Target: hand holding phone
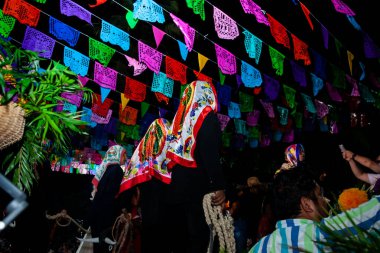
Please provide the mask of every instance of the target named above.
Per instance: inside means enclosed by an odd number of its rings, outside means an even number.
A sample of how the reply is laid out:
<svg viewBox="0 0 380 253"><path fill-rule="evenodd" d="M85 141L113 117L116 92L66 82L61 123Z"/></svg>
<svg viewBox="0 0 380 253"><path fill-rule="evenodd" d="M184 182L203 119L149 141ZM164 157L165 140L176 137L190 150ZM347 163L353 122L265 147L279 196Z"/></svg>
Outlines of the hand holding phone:
<svg viewBox="0 0 380 253"><path fill-rule="evenodd" d="M346 149L345 148L341 143L339 146L341 152L344 152Z"/></svg>

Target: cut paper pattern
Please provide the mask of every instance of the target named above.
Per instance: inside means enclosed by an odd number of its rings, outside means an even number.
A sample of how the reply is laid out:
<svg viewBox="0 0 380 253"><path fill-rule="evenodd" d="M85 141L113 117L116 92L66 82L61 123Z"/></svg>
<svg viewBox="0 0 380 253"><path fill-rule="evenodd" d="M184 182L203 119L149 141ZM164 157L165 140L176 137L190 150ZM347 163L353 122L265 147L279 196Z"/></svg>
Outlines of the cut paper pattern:
<svg viewBox="0 0 380 253"><path fill-rule="evenodd" d="M290 49L290 41L287 32L286 28L280 23L270 15L267 13L266 13L268 20L270 24L270 30L272 35L277 43L278 43L289 49Z"/></svg>
<svg viewBox="0 0 380 253"><path fill-rule="evenodd" d="M241 61L241 79L246 88L252 88L260 86L262 82L261 72L249 64L243 61Z"/></svg>
<svg viewBox="0 0 380 253"><path fill-rule="evenodd" d="M275 118L275 115L272 103L270 102L266 102L261 99L259 100L261 104L266 112L269 118Z"/></svg>
<svg viewBox="0 0 380 253"><path fill-rule="evenodd" d="M380 49L368 34L364 33L363 36L363 41L364 53L365 57L370 59L375 58L380 58Z"/></svg>
<svg viewBox="0 0 380 253"><path fill-rule="evenodd" d="M232 40L239 36L239 32L238 27L236 23L236 21L231 18L226 14L214 6L213 5L213 10L214 26L216 31L219 38Z"/></svg>
<svg viewBox="0 0 380 253"><path fill-rule="evenodd" d="M103 20L102 21L102 26L101 30L100 37L104 42L108 42L114 45L116 45L120 46L123 50L128 51L130 47L130 38L129 34L122 30L107 22Z"/></svg>
<svg viewBox="0 0 380 253"><path fill-rule="evenodd" d="M222 86L218 86L217 89L217 93L218 101L221 105L228 106L231 100L231 92L232 88L230 86L226 85Z"/></svg>
<svg viewBox="0 0 380 253"><path fill-rule="evenodd" d="M301 93L302 98L305 104L306 110L313 114L317 112L314 104L313 101L310 96L307 95L303 93Z"/></svg>
<svg viewBox="0 0 380 253"><path fill-rule="evenodd" d="M360 91L361 97L368 103L374 103L375 101L375 99L371 92L367 86L360 83L359 82L359 86L358 86Z"/></svg>
<svg viewBox="0 0 380 253"><path fill-rule="evenodd" d="M145 100L146 94L146 85L138 81L128 77L126 77L126 83L124 91L125 96L130 99L137 102L141 102Z"/></svg>
<svg viewBox="0 0 380 253"><path fill-rule="evenodd" d="M205 20L205 15L204 4L204 0L186 0L187 6L189 8L193 9L193 13L199 15L204 22Z"/></svg>
<svg viewBox="0 0 380 253"><path fill-rule="evenodd" d="M34 51L39 53L37 54L41 57L49 59L51 58L55 45L55 40L41 32L31 27L27 26L22 44L22 48L24 49Z"/></svg>
<svg viewBox="0 0 380 253"><path fill-rule="evenodd" d="M65 66L69 67L72 71L79 75L84 76L86 76L88 72L89 67L90 59L89 57L78 52L77 51L65 46L64 49L64 57L63 61L65 65Z"/></svg>
<svg viewBox="0 0 380 253"><path fill-rule="evenodd" d="M142 20L150 22L154 22L163 23L165 22L165 18L163 14L163 11L162 7L155 3L154 1L150 0L136 0L133 4L134 9L133 10L133 17Z"/></svg>
<svg viewBox="0 0 380 253"><path fill-rule="evenodd" d="M137 121L138 111L138 110L132 107L128 106L127 105L124 109L120 108L123 106L119 105L119 119L121 123L128 125L135 125Z"/></svg>
<svg viewBox="0 0 380 253"><path fill-rule="evenodd" d="M254 110L252 111L247 113L247 118L246 122L248 126L253 126L251 127L257 126L260 118L260 114L261 114L260 110Z"/></svg>
<svg viewBox="0 0 380 253"><path fill-rule="evenodd" d="M77 106L66 101L65 101L63 105L63 107L62 111L67 111L71 113L75 113L77 110L78 109Z"/></svg>
<svg viewBox="0 0 380 253"><path fill-rule="evenodd" d="M97 125L97 123L92 121L91 119L92 113L91 109L83 106L82 109L83 109L83 113L81 119L83 121L87 122L90 127L93 128Z"/></svg>
<svg viewBox="0 0 380 253"><path fill-rule="evenodd" d="M57 39L66 41L70 46L74 47L77 43L79 38L80 32L77 30L68 25L52 17L50 17L49 22L49 32L57 38Z"/></svg>
<svg viewBox="0 0 380 253"><path fill-rule="evenodd" d="M234 55L225 49L216 44L214 44L215 46L216 54L217 58L218 66L222 72L222 73L232 75L232 74L236 74L236 59Z"/></svg>
<svg viewBox="0 0 380 253"><path fill-rule="evenodd" d="M285 56L278 51L271 47L272 46L267 46L269 47L269 51L271 59L273 69L275 70L277 75L282 76L283 74L284 62Z"/></svg>
<svg viewBox="0 0 380 253"><path fill-rule="evenodd" d="M283 87L285 98L289 107L292 108L296 107L295 106L295 102L296 90L284 84L283 83Z"/></svg>
<svg viewBox="0 0 380 253"><path fill-rule="evenodd" d="M237 118L241 118L241 114L239 104L238 104L234 102L230 102L228 108L228 116L232 119Z"/></svg>
<svg viewBox="0 0 380 253"><path fill-rule="evenodd" d="M40 16L40 10L32 5L22 0L6 0L4 4L3 10L3 14L12 16L18 20L21 23L29 26L36 27L38 23Z"/></svg>
<svg viewBox="0 0 380 253"><path fill-rule="evenodd" d="M105 99L103 103L101 100L101 96L98 94L94 93L92 102L93 104L91 109L93 113L94 113L101 117L106 118L107 118L109 111L110 108L114 102L114 101L108 98ZM99 123L101 122L96 122Z"/></svg>
<svg viewBox="0 0 380 253"><path fill-rule="evenodd" d="M195 29L191 27L185 22L180 19L171 13L170 14L171 18L172 16L173 21L184 35L185 42L187 49L189 52L192 51L194 45L195 35Z"/></svg>
<svg viewBox="0 0 380 253"><path fill-rule="evenodd" d="M186 74L187 70L187 66L183 64L168 56L165 57L166 67L166 75L170 78L181 82L181 84L186 84L187 82Z"/></svg>
<svg viewBox="0 0 380 253"><path fill-rule="evenodd" d="M4 37L4 38L8 38L8 37L10 33L13 29L16 22L16 19L10 16L3 14L3 12L0 8L0 35Z"/></svg>
<svg viewBox="0 0 380 253"><path fill-rule="evenodd" d="M329 109L327 105L321 101L316 99L314 99L315 105L317 111L317 115L319 119L321 119L325 117L329 112Z"/></svg>
<svg viewBox="0 0 380 253"><path fill-rule="evenodd" d="M93 121L99 124L108 124L111 118L112 114L112 110L108 110L107 113L108 114L104 117L101 116L95 113L92 113L91 117L91 121Z"/></svg>
<svg viewBox="0 0 380 253"><path fill-rule="evenodd" d="M295 82L299 83L301 87L306 87L307 85L306 75L305 68L301 66L295 62L291 60L290 59L290 63L292 70L293 77Z"/></svg>
<svg viewBox="0 0 380 253"><path fill-rule="evenodd" d="M159 103L164 102L167 106L169 102L169 98L167 97L163 94L159 92L154 92L154 94L156 98ZM163 117L161 113L162 113L164 109L161 109L160 111L159 109L160 117Z"/></svg>
<svg viewBox="0 0 380 253"><path fill-rule="evenodd" d="M315 97L324 86L324 81L320 78L314 74L312 73L310 73L311 77L311 79L313 86L313 94Z"/></svg>
<svg viewBox="0 0 380 253"><path fill-rule="evenodd" d="M345 14L349 16L355 16L355 14L346 4L339 0L331 0L334 7L337 12Z"/></svg>
<svg viewBox="0 0 380 253"><path fill-rule="evenodd" d="M138 43L139 61L145 63L149 69L150 69L157 74L159 73L162 60L162 53L152 48L140 41L138 41Z"/></svg>
<svg viewBox="0 0 380 253"><path fill-rule="evenodd" d="M351 96L354 97L360 97L360 95L358 87L357 80L347 74L346 75L346 79L352 86Z"/></svg>
<svg viewBox="0 0 380 253"><path fill-rule="evenodd" d="M77 107L79 107L81 103L83 96L83 92L78 92L74 93L70 92L65 92L61 94L61 97L67 99L67 103L68 102L75 105Z"/></svg>
<svg viewBox="0 0 380 253"><path fill-rule="evenodd" d="M281 106L277 106L278 114L279 112L279 116L280 122L279 120L280 125L286 126L288 123L288 109Z"/></svg>
<svg viewBox="0 0 380 253"><path fill-rule="evenodd" d="M264 91L267 96L271 101L276 100L279 94L280 88L281 88L280 85L279 81L265 74L263 74Z"/></svg>
<svg viewBox="0 0 380 253"><path fill-rule="evenodd" d="M328 79L327 78L326 66L327 60L322 56L314 50L311 50L312 55L313 57L313 61L314 69L313 73L318 76L324 80Z"/></svg>
<svg viewBox="0 0 380 253"><path fill-rule="evenodd" d="M326 86L328 91L328 93L331 99L332 100L336 102L342 102L343 100L343 99L338 90L334 87L328 82L326 82Z"/></svg>
<svg viewBox="0 0 380 253"><path fill-rule="evenodd" d="M61 14L68 16L75 16L82 20L83 20L92 25L91 18L92 14L84 8L72 1L68 0L60 0L60 8Z"/></svg>
<svg viewBox="0 0 380 253"><path fill-rule="evenodd" d="M251 0L240 0L240 2L245 13L255 15L257 22L260 23L264 24L268 26L270 25L268 20L265 15L265 11L262 10L260 6L259 6Z"/></svg>
<svg viewBox="0 0 380 253"><path fill-rule="evenodd" d="M235 131L236 134L238 134L246 136L248 131L247 132L246 126L246 122L244 120L238 119L234 119Z"/></svg>
<svg viewBox="0 0 380 253"><path fill-rule="evenodd" d="M91 38L89 38L89 54L90 58L94 60L98 60L100 62L105 66L107 66L112 57L116 51L116 50L111 47L107 46L107 45L96 40Z"/></svg>
<svg viewBox="0 0 380 253"><path fill-rule="evenodd" d="M94 72L94 81L102 87L107 88L112 90L116 90L117 76L118 72L110 68L104 67L100 63L96 62L95 61Z"/></svg>
<svg viewBox="0 0 380 253"><path fill-rule="evenodd" d="M144 63L140 62L133 58L126 55L125 56L128 62L128 66L132 66L134 69L133 77L134 76L140 75L143 71L147 69L147 65Z"/></svg>
<svg viewBox="0 0 380 253"><path fill-rule="evenodd" d="M248 31L244 29L243 33L245 36L244 44L245 46L246 52L248 53L249 57L255 59L255 63L258 64L259 64L259 62L262 50L262 41L254 35Z"/></svg>
<svg viewBox="0 0 380 253"><path fill-rule="evenodd" d="M250 95L243 92L239 92L239 97L240 111L243 112L252 112L253 109L254 99L253 95Z"/></svg>
<svg viewBox="0 0 380 253"><path fill-rule="evenodd" d="M172 97L173 91L174 81L171 79L167 77L165 73L160 72L159 74L154 73L153 78L151 90L153 92L159 92L163 94L167 97L170 98Z"/></svg>
<svg viewBox="0 0 380 253"><path fill-rule="evenodd" d="M230 117L228 115L224 115L219 113L217 113L217 116L220 124L221 130L221 131L225 131L224 130L230 120Z"/></svg>
<svg viewBox="0 0 380 253"><path fill-rule="evenodd" d="M304 63L304 65L310 65L311 63L310 56L308 50L308 45L302 41L293 34L291 34L293 41L294 54L295 60L302 60Z"/></svg>

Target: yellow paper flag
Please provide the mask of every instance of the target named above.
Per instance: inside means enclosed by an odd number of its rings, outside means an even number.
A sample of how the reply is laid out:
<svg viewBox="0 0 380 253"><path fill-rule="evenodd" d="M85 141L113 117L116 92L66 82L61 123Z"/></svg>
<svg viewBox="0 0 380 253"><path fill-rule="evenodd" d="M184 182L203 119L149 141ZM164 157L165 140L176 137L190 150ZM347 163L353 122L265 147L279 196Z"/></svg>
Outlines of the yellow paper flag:
<svg viewBox="0 0 380 253"><path fill-rule="evenodd" d="M129 101L129 98L125 97L124 93L121 93L120 96L121 96L122 110L124 110Z"/></svg>
<svg viewBox="0 0 380 253"><path fill-rule="evenodd" d="M208 60L208 58L199 53L198 54L199 70L200 73L201 71L204 67Z"/></svg>
<svg viewBox="0 0 380 253"><path fill-rule="evenodd" d="M351 52L347 50L348 61L351 75L352 75L352 62L354 58L354 56Z"/></svg>

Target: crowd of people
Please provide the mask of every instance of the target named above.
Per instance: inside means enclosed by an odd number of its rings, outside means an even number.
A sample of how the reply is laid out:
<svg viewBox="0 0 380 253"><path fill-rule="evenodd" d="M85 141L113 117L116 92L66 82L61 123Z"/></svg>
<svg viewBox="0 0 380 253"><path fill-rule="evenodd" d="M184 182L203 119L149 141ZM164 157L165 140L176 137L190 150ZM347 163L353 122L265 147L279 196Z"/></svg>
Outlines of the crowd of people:
<svg viewBox="0 0 380 253"><path fill-rule="evenodd" d="M284 161L278 168L274 168L271 180L264 181L257 175L250 175L243 184L236 184L231 188L222 168L220 155L221 145L221 131L217 115L217 97L215 89L211 84L201 81L194 81L185 89L172 123L160 118L153 121L128 163L125 149L120 145L112 145L107 151L93 179L93 191L89 197L92 201L88 217L92 238L98 239L93 245L93 252L146 253L156 252L169 253L207 253L220 252L221 247L226 252L287 252L291 250L299 252L327 252L336 250L325 244L330 238L321 225L325 225L331 230L343 233L346 228L354 236L358 228L367 231L380 230L380 197L376 195L380 193L380 156L374 160L349 150L342 150L342 159L346 160L354 176L364 184L369 185L373 197L364 204L343 213L330 213L330 200L325 196L323 187L326 174L325 169L316 171L307 159L307 152L301 143L290 144L284 151ZM130 230L122 236L121 240L115 237L115 222L120 220L121 215L125 218ZM204 197L211 193L210 208L206 207ZM230 217L233 222L232 229L226 222ZM232 232L232 238L227 236L228 232ZM344 219L347 214L353 219ZM220 237L224 233L226 242Z"/></svg>
<svg viewBox="0 0 380 253"><path fill-rule="evenodd" d="M141 195L141 203L149 203L153 199L157 200L149 205L149 210L142 204L142 231L144 231L144 218L158 215L161 222L152 222L147 218L148 224L145 228L157 233L144 232L140 242L142 252L217 252L220 245L213 232L213 227L205 219L205 211L201 201L207 193L213 192L212 205L219 206L223 213L227 212L233 219L234 252L277 252L294 248L314 252L328 251L328 247L314 242L328 240L318 224L327 224L334 228L333 223L342 218L343 214L329 216L329 199L324 196L323 185L326 174L326 170L319 170L319 174L315 172L307 161L304 146L299 143L289 145L284 152L284 163L277 169L269 182L261 182L259 177L253 175L247 179L246 183L226 192L227 184L220 162L221 133L217 116L217 100L214 88L209 83L196 81L190 84L185 90L173 122L160 131L165 136L157 136L156 121L152 130L142 141L132 158L131 166L127 167L128 176L131 180L127 187L122 187L124 192L134 187L145 189ZM379 177L380 166L377 162L348 150L343 150L342 156L348 163L354 175L364 183L370 184L376 194L376 182ZM351 229L357 226L367 230L379 228L378 205L379 198L375 194L372 199L355 210L348 211L358 224L340 224ZM365 172L361 167L368 167L373 172ZM135 167L140 173L130 174ZM113 191L113 198L121 192ZM143 151L150 152L148 157L144 155ZM158 176L163 171L166 177ZM94 204L98 200L95 194ZM116 181L120 184L120 176ZM155 153L154 148L160 151Z"/></svg>

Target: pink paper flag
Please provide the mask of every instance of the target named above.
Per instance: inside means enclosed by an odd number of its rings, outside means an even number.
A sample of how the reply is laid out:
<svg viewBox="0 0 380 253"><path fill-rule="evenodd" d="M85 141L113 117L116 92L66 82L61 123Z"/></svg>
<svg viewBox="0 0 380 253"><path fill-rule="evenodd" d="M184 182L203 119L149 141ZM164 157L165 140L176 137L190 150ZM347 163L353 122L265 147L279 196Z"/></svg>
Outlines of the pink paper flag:
<svg viewBox="0 0 380 253"><path fill-rule="evenodd" d="M163 37L166 33L152 25L152 29L153 31L156 44L157 45L156 48L158 48L163 38Z"/></svg>
<svg viewBox="0 0 380 253"><path fill-rule="evenodd" d="M345 14L349 16L355 16L355 14L346 4L339 0L331 0L333 5L334 5L335 10L338 12Z"/></svg>
<svg viewBox="0 0 380 253"><path fill-rule="evenodd" d="M180 29L184 36L186 46L188 50L188 51L192 51L194 43L195 35L195 29L191 27L186 23L171 13L170 14L171 18L172 16L173 21Z"/></svg>
<svg viewBox="0 0 380 253"><path fill-rule="evenodd" d="M77 77L78 79L82 84L84 87L86 85L89 79L88 77L84 77L79 75Z"/></svg>
<svg viewBox="0 0 380 253"><path fill-rule="evenodd" d="M269 22L260 6L259 6L251 0L240 0L240 2L242 6L245 13L255 15L257 22L264 24L268 26L270 25Z"/></svg>
<svg viewBox="0 0 380 253"><path fill-rule="evenodd" d="M134 70L134 72L133 76L135 76L141 74L147 68L146 64L143 63L138 61L135 59L126 55L125 56L128 62L128 66L133 66Z"/></svg>
<svg viewBox="0 0 380 253"><path fill-rule="evenodd" d="M216 52L218 65L222 73L233 75L231 74L236 74L236 57L231 53L225 49L214 43Z"/></svg>
<svg viewBox="0 0 380 253"><path fill-rule="evenodd" d="M140 62L144 62L147 66L150 69L157 74L160 72L160 68L162 60L162 53L152 48L140 41L138 41L138 45L139 59Z"/></svg>

